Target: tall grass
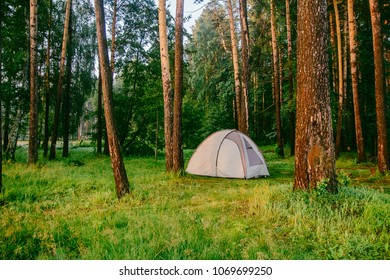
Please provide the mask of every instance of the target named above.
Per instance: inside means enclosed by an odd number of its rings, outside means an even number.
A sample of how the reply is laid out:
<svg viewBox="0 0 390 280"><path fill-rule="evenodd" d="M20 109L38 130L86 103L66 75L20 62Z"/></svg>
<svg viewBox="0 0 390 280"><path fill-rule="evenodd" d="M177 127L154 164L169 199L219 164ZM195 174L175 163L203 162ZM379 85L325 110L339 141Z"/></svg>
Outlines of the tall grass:
<svg viewBox="0 0 390 280"><path fill-rule="evenodd" d="M293 158L278 159L272 151L264 151L272 177L250 180L241 180L200 177L187 175L179 177L164 172L164 158L127 158L125 162L132 187L132 194L118 201L115 194L114 182L109 159L105 157L96 157L90 149L72 149L72 158L50 162L42 160L36 167L28 167L24 162L24 150L19 150L19 162L6 162L4 166L4 192L0 196L0 259L390 259L390 195L378 188L371 190L363 179L364 171L357 176L349 172L360 167L346 159L341 168L352 177L352 187L342 187L337 195L315 192L292 192ZM386 184L386 177L372 182L376 185Z"/></svg>

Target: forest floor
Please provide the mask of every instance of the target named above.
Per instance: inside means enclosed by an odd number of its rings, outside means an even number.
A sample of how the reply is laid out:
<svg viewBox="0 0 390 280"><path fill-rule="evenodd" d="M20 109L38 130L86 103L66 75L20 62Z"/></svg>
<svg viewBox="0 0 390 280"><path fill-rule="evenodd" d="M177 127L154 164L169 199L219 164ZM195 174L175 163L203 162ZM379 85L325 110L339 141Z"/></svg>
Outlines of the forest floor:
<svg viewBox="0 0 390 280"><path fill-rule="evenodd" d="M165 160L161 154L156 160L152 157L127 157L125 162L132 189L131 194L117 201L109 157L96 156L93 148L73 146L70 158L48 162L42 158L36 166L26 166L26 147L18 147L16 162L5 161L3 168L3 191L0 195L0 259L144 259L318 259L390 259L390 176L379 175L372 163L356 164L354 154L343 154L337 162L340 184L339 193L333 196L321 190L306 192L292 190L294 163L293 157L277 158L273 146L262 149L270 171L271 177L247 180L212 178L187 175L177 176L165 173ZM187 161L193 151L185 151L185 157Z"/></svg>

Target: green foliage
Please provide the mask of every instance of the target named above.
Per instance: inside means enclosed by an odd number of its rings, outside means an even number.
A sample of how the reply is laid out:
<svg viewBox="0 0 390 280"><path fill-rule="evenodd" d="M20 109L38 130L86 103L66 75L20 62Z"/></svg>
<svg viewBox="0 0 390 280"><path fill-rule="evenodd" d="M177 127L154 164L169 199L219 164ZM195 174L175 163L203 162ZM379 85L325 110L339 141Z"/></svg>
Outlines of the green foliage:
<svg viewBox="0 0 390 280"><path fill-rule="evenodd" d="M85 163L80 166L68 165L68 159L46 162L34 167L26 167L24 163L6 162L4 168L4 192L0 198L0 259L256 259L390 259L390 195L381 191L356 186L362 183L362 178L352 178L351 186L343 186L336 195L318 195L314 192L292 191L293 158L280 159L273 153L273 147L265 147L264 152L272 177L249 180L212 178L186 175L181 177L166 173L164 158L124 158L130 180L135 185L132 194L117 201L109 157L94 157L91 148L74 148L72 161L81 160ZM26 149L18 149L17 160L25 161ZM352 162L342 168L357 168ZM185 150L185 158L189 157L193 151Z"/></svg>

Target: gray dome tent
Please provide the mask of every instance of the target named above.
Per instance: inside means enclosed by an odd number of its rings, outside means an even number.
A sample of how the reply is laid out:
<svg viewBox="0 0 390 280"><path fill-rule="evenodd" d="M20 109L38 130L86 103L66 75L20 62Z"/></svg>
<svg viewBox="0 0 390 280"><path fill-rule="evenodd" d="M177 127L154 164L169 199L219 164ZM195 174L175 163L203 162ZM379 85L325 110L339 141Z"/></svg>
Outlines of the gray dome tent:
<svg viewBox="0 0 390 280"><path fill-rule="evenodd" d="M197 175L217 177L236 178L251 178L265 176L269 176L269 172L264 158L257 146L248 136L236 130L221 130L210 135L200 144L190 159L186 172L192 174Z"/></svg>

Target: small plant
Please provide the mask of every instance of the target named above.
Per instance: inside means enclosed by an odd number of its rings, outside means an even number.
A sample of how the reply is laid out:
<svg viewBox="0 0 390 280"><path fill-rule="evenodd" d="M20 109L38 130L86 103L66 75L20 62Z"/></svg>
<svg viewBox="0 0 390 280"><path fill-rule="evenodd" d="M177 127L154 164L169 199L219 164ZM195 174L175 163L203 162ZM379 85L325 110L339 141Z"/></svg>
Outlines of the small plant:
<svg viewBox="0 0 390 280"><path fill-rule="evenodd" d="M338 186L341 187L346 187L350 186L351 182L351 178L342 170L341 170L338 175Z"/></svg>

